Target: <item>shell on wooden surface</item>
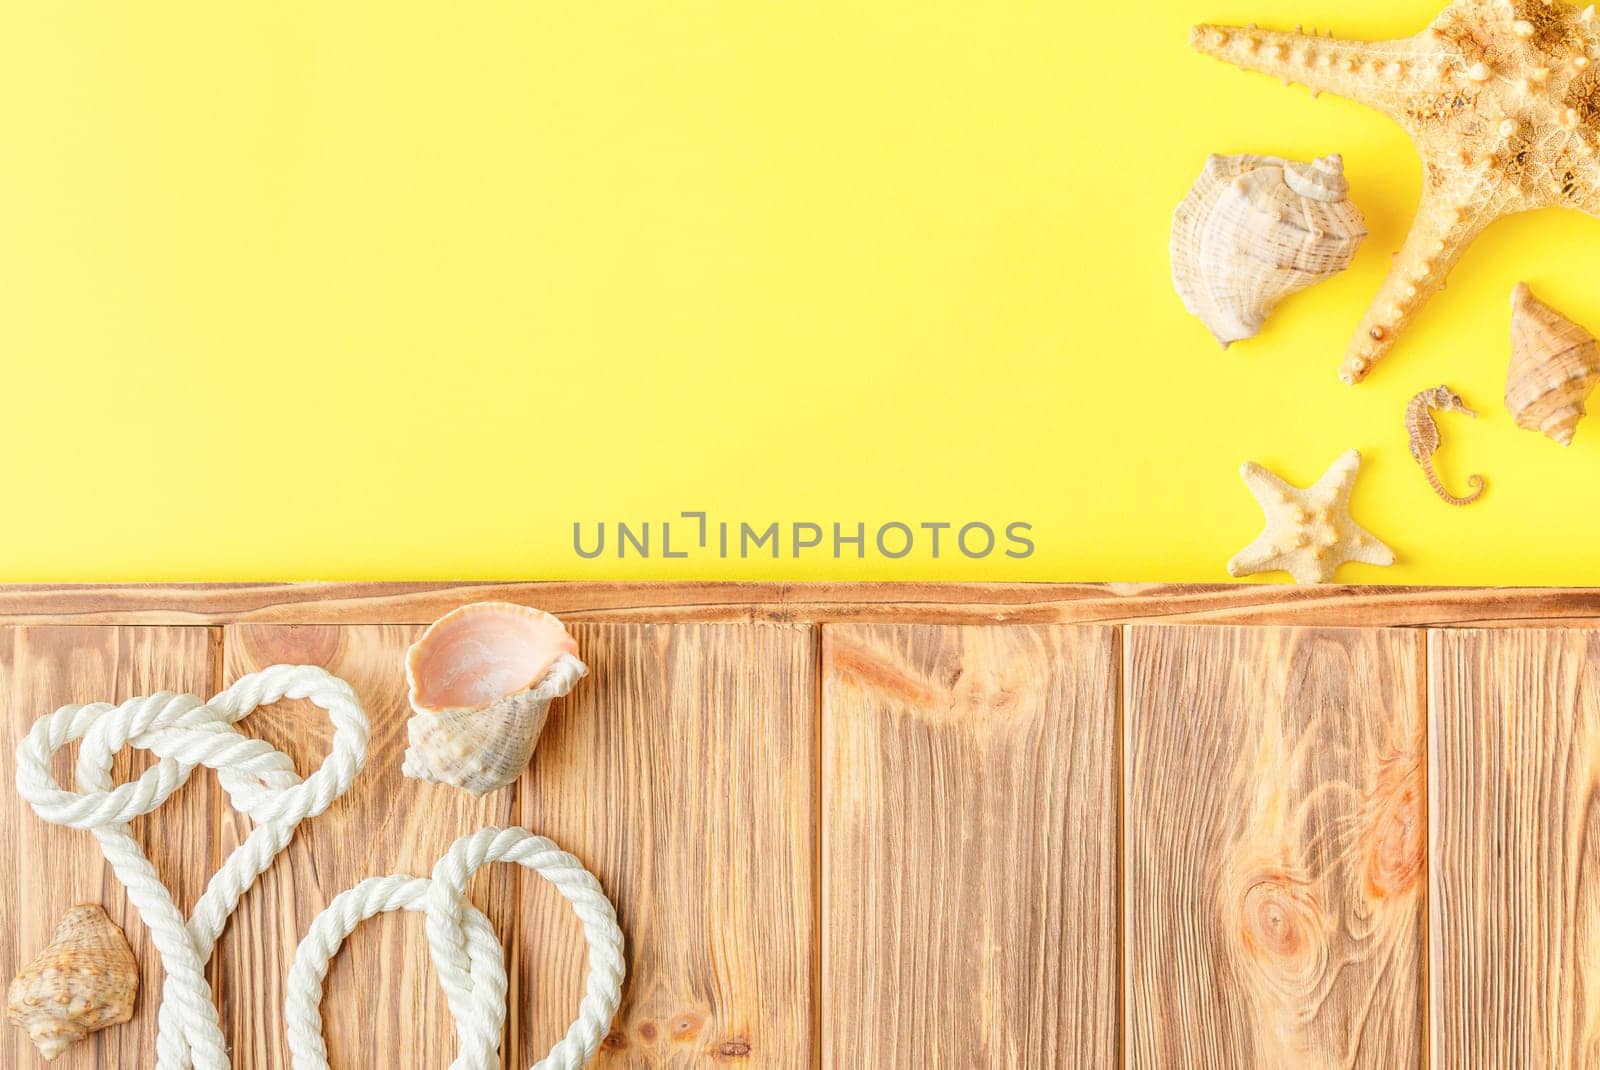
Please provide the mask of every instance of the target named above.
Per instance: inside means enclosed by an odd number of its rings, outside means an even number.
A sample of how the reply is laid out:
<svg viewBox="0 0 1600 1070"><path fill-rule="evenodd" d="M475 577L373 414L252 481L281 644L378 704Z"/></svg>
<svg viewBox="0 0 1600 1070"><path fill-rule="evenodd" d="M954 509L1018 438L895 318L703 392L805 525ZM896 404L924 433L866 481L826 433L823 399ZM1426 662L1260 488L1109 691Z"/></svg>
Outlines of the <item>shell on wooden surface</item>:
<svg viewBox="0 0 1600 1070"><path fill-rule="evenodd" d="M1257 335L1268 314L1286 297L1348 268L1366 233L1362 214L1350 199L1340 157L1334 154L1307 164L1261 155L1212 156L1186 198L1175 211L1171 242L1173 283L1187 310L1201 319L1223 346Z"/></svg>
<svg viewBox="0 0 1600 1070"><path fill-rule="evenodd" d="M45 1060L53 1060L72 1044L93 1032L131 1019L139 981L138 967L124 934L98 905L81 904L68 911L57 925L50 944L15 976L8 991L8 1020L26 1030Z"/></svg>
<svg viewBox="0 0 1600 1070"><path fill-rule="evenodd" d="M1519 284L1512 293L1511 361L1505 395L1506 405L1520 427L1541 432L1564 446L1571 443L1577 422L1586 414L1585 401L1600 380L1600 348L1592 334L1536 298L1526 284Z"/></svg>
<svg viewBox="0 0 1600 1070"><path fill-rule="evenodd" d="M409 648L406 665L411 716L403 774L430 782L451 784L478 796L515 781L529 762L553 699L569 692L587 670L577 656L577 646L556 616L528 607L499 601L464 605L439 619Z"/></svg>

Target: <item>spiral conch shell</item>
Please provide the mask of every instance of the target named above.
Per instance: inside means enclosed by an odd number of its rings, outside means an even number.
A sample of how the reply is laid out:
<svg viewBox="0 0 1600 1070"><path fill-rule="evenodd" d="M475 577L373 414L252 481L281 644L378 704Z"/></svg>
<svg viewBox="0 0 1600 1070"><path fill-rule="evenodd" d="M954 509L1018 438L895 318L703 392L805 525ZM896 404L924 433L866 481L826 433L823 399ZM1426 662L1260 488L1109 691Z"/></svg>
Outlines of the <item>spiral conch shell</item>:
<svg viewBox="0 0 1600 1070"><path fill-rule="evenodd" d="M509 603L487 602L464 605L433 623L407 652L406 667L413 716L408 723L409 743L402 768L405 775L431 782L451 784L478 796L513 782L527 766L553 699L568 693L588 670L576 656L577 646L556 617L539 610Z"/></svg>
<svg viewBox="0 0 1600 1070"><path fill-rule="evenodd" d="M1341 272L1350 265L1366 232L1361 212L1349 198L1340 155L1330 155L1308 164L1259 155L1212 156L1185 200L1175 210L1171 243L1173 282L1188 311L1200 318L1224 347L1257 334L1269 313L1287 296Z"/></svg>
<svg viewBox="0 0 1600 1070"><path fill-rule="evenodd" d="M124 934L98 905L80 904L62 917L48 946L15 976L8 993L8 1020L26 1030L45 1060L55 1060L66 1048L90 1033L131 1019L139 980L138 966Z"/></svg>
<svg viewBox="0 0 1600 1070"><path fill-rule="evenodd" d="M1536 298L1526 284L1518 284L1512 295L1512 356L1505 396L1506 404L1520 427L1541 432L1564 446L1571 443L1577 422L1586 414L1585 401L1600 379L1600 349L1593 335Z"/></svg>

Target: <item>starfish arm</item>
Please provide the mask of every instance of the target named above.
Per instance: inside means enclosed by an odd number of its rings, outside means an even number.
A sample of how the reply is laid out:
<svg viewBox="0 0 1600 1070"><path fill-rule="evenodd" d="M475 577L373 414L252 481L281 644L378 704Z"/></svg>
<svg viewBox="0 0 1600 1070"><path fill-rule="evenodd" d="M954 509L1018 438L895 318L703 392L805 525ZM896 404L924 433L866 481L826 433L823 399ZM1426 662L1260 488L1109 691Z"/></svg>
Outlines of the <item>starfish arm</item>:
<svg viewBox="0 0 1600 1070"><path fill-rule="evenodd" d="M1389 566L1395 564L1396 556L1393 550L1365 529L1356 524L1346 555L1349 561L1381 566Z"/></svg>
<svg viewBox="0 0 1600 1070"><path fill-rule="evenodd" d="M1199 52L1249 70L1278 77L1289 84L1300 83L1309 87L1314 95L1325 91L1363 104L1400 120L1403 116L1402 92L1417 64L1421 48L1414 39L1380 42L1356 42L1300 32L1267 31L1254 28L1201 25L1191 31L1191 45Z"/></svg>
<svg viewBox="0 0 1600 1070"><path fill-rule="evenodd" d="M1298 493L1298 489L1293 487L1275 474L1255 462L1247 462L1240 468L1240 474L1251 493L1264 509L1285 503L1291 495Z"/></svg>
<svg viewBox="0 0 1600 1070"><path fill-rule="evenodd" d="M1377 361L1383 358L1426 302L1444 286L1445 278L1475 237L1500 213L1483 200L1488 188L1474 190L1425 192L1410 231L1376 297L1363 318L1339 373L1345 383L1356 384L1368 375Z"/></svg>
<svg viewBox="0 0 1600 1070"><path fill-rule="evenodd" d="M1266 571L1274 570L1280 567L1276 562L1277 553L1269 537L1269 533L1264 531L1261 535L1235 554L1226 565L1230 577L1238 578Z"/></svg>
<svg viewBox="0 0 1600 1070"><path fill-rule="evenodd" d="M1359 471L1361 456L1358 450L1348 450L1339 457L1307 492L1310 498L1325 498L1336 501L1346 500Z"/></svg>

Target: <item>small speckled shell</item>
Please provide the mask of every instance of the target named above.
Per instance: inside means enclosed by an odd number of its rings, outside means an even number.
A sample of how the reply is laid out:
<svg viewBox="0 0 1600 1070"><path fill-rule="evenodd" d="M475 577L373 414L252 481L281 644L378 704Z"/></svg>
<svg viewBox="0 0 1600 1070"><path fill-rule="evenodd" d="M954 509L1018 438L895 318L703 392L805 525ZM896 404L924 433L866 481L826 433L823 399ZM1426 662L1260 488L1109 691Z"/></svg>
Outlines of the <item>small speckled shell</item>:
<svg viewBox="0 0 1600 1070"><path fill-rule="evenodd" d="M410 705L415 713L408 722L409 745L403 764L403 774L430 782L451 784L478 796L512 783L529 763L553 699L568 693L588 670L576 655L576 645L558 619L537 609L508 603L488 602L466 605L439 619L409 648L406 663Z"/></svg>
<svg viewBox="0 0 1600 1070"><path fill-rule="evenodd" d="M16 975L8 990L8 1020L26 1030L46 1061L53 1060L72 1044L95 1031L128 1021L132 1017L139 980L137 964L124 934L98 905L84 904L73 907L59 923L48 946Z"/></svg>
<svg viewBox="0 0 1600 1070"><path fill-rule="evenodd" d="M1542 433L1564 446L1571 443L1578 421L1586 414L1585 401L1600 380L1600 349L1593 335L1536 298L1525 284L1519 284L1512 293L1512 355L1505 395L1506 405L1520 427Z"/></svg>
<svg viewBox="0 0 1600 1070"><path fill-rule="evenodd" d="M1223 346L1256 335L1273 309L1286 297L1348 268L1366 232L1360 211L1349 198L1340 156L1329 156L1308 164L1259 155L1212 156L1185 200L1176 208L1170 246L1174 285L1186 308L1203 322Z"/></svg>

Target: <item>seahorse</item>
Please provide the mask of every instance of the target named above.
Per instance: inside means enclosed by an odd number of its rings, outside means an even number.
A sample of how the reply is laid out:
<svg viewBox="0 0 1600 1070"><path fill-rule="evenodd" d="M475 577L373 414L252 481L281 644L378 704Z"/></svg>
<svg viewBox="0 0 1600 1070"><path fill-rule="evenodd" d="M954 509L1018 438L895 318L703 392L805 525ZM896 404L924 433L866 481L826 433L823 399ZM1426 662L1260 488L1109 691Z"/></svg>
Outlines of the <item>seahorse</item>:
<svg viewBox="0 0 1600 1070"><path fill-rule="evenodd" d="M1421 467L1430 485L1445 502L1457 506L1463 506L1477 500L1485 491L1485 480L1480 474L1472 474L1468 481L1475 489L1469 497L1456 497L1443 486L1434 469L1432 457L1441 446L1441 436L1431 411L1455 411L1476 418L1476 412L1465 405L1462 399L1445 384L1416 394L1409 402L1406 413L1406 424L1413 456Z"/></svg>

